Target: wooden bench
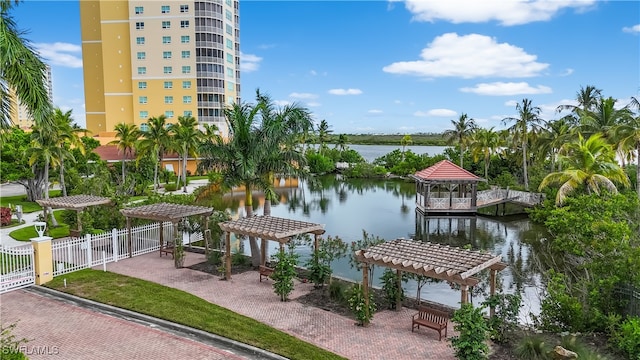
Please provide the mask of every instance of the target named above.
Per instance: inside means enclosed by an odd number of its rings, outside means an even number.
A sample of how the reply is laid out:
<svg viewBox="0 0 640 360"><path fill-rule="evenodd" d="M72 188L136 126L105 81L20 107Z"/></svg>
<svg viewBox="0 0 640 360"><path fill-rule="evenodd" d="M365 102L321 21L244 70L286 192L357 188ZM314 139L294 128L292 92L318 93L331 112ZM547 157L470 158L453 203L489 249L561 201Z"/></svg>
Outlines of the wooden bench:
<svg viewBox="0 0 640 360"><path fill-rule="evenodd" d="M440 342L442 338L442 330L444 330L444 335L446 340L447 334L447 328L449 317L447 313L437 310L423 306L418 306L418 313L414 314L412 318L412 333L417 327L419 330L420 326L424 326L438 331L439 335Z"/></svg>
<svg viewBox="0 0 640 360"><path fill-rule="evenodd" d="M170 253L173 259L174 253L174 248L172 244L168 244L170 245L165 245L161 247L159 251L160 252L160 256L161 258L163 253L167 255L167 257Z"/></svg>
<svg viewBox="0 0 640 360"><path fill-rule="evenodd" d="M262 265L259 266L260 282L263 280L263 276L265 278L268 278L273 274L274 270L275 269Z"/></svg>

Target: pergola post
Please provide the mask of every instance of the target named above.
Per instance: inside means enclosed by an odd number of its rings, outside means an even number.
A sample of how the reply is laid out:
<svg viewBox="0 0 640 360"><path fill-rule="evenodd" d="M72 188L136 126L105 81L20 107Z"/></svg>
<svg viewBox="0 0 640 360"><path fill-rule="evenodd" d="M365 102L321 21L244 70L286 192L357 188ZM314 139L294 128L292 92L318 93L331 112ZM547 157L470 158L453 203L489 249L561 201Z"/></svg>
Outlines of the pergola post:
<svg viewBox="0 0 640 360"><path fill-rule="evenodd" d="M396 285L398 290L396 294L396 311L400 311L402 307L402 300L401 293L400 289L402 288L402 271L398 269L396 272L397 277L396 281L398 281Z"/></svg>
<svg viewBox="0 0 640 360"><path fill-rule="evenodd" d="M182 232L178 228L178 221L172 222L173 236L173 252L174 264L176 268L182 268L184 263L184 251L182 241Z"/></svg>
<svg viewBox="0 0 640 360"><path fill-rule="evenodd" d="M362 269L363 273L363 294L365 305L365 318L368 319L370 318L369 309L369 267L368 263L363 263ZM368 325L368 320L367 320L363 323L363 327L364 326Z"/></svg>
<svg viewBox="0 0 640 360"><path fill-rule="evenodd" d="M461 285L461 304L463 305L467 303L468 303L468 285Z"/></svg>
<svg viewBox="0 0 640 360"><path fill-rule="evenodd" d="M204 218L204 223L205 221L203 235L205 243L205 256L208 256L209 250L209 239L210 235L209 226L209 216L203 216Z"/></svg>
<svg viewBox="0 0 640 360"><path fill-rule="evenodd" d="M266 254L267 240L263 238L261 238L260 255L260 265L265 266L266 264Z"/></svg>
<svg viewBox="0 0 640 360"><path fill-rule="evenodd" d="M81 215L80 215L83 209L79 209L78 211L77 209L77 228L79 235L82 231L82 228Z"/></svg>
<svg viewBox="0 0 640 360"><path fill-rule="evenodd" d="M129 258L132 258L132 237L131 222L129 217L126 217L127 235L127 240L128 252Z"/></svg>
<svg viewBox="0 0 640 360"><path fill-rule="evenodd" d="M164 244L164 234L163 225L163 221L160 221L159 224L159 234L160 248L162 251Z"/></svg>
<svg viewBox="0 0 640 360"><path fill-rule="evenodd" d="M230 232L226 232L225 235L225 262L226 266L225 273L225 280L231 280L231 249Z"/></svg>
<svg viewBox="0 0 640 360"><path fill-rule="evenodd" d="M493 269L490 269L490 295L492 298L495 294L496 288L496 280L497 270ZM495 308L494 306L490 306L490 314L489 312L490 317L494 317L495 315Z"/></svg>
<svg viewBox="0 0 640 360"><path fill-rule="evenodd" d="M317 253L319 249L319 234L315 233L317 234L314 234L314 254L318 254Z"/></svg>

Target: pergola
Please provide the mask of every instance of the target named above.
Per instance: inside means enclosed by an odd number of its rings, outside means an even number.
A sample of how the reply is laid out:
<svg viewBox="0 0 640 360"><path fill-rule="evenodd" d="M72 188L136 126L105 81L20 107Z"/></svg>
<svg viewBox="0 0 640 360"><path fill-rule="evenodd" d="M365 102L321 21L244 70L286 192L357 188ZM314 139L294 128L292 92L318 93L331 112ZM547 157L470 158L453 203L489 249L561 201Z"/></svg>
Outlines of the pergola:
<svg viewBox="0 0 640 360"><path fill-rule="evenodd" d="M309 233L314 235L314 251L317 251L318 247L319 236L325 233L324 225L289 219L269 216L255 216L243 218L238 220L225 222L219 224L220 228L226 233L225 240L225 251L226 265L225 280L231 280L231 271L230 234L234 233L238 235L252 236L261 239L261 265L265 265L266 261L266 241L270 240L279 242L281 252L284 248L284 244L288 243L294 236Z"/></svg>
<svg viewBox="0 0 640 360"><path fill-rule="evenodd" d="M403 271L446 281L460 285L461 291L461 304L467 303L469 286L475 286L480 280L472 276L485 269L490 269L490 296L495 294L497 272L506 268L507 264L501 262L501 256L496 256L488 253L426 242L406 239L398 239L379 244L366 249L356 250L355 255L357 260L363 264L363 286L365 294L365 301L368 301L368 273L369 265L376 265L396 269L399 275ZM400 299L397 299L398 304L397 308L401 308ZM398 287L402 277L398 276ZM493 317L493 307L490 313Z"/></svg>
<svg viewBox="0 0 640 360"><path fill-rule="evenodd" d="M82 230L82 226L80 214L86 207L101 205L110 204L111 200L105 197L90 195L71 195L73 196L58 197L47 199L35 200L39 205L46 209L48 207L55 209L61 209L73 210L77 212L77 230L75 230L79 235Z"/></svg>
<svg viewBox="0 0 640 360"><path fill-rule="evenodd" d="M145 205L137 207L123 209L119 211L126 217L128 246L129 248L129 257L132 257L132 247L131 218L151 220L159 222L160 226L160 251L169 252L173 254L174 249L163 249L164 244L163 225L164 222L171 222L176 230L178 222L187 217L200 215L204 217L205 229L203 233L205 242L205 249L208 249L208 229L209 217L213 212L213 208L198 206L167 203L157 203L155 204ZM174 254L174 258L177 267L180 259ZM174 231L175 237L177 237L177 231Z"/></svg>

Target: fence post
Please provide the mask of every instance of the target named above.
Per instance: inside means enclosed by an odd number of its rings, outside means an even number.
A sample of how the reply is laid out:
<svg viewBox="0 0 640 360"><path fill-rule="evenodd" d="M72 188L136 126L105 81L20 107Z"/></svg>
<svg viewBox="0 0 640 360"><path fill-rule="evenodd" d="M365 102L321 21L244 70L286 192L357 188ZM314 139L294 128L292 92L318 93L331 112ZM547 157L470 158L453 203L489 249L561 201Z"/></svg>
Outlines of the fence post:
<svg viewBox="0 0 640 360"><path fill-rule="evenodd" d="M86 234L87 250L87 259L88 267L91 268L92 266L92 251L91 238L91 234Z"/></svg>
<svg viewBox="0 0 640 360"><path fill-rule="evenodd" d="M118 231L118 230L114 228L113 228L111 234L112 232L112 255L114 260L113 261L118 263L119 253Z"/></svg>

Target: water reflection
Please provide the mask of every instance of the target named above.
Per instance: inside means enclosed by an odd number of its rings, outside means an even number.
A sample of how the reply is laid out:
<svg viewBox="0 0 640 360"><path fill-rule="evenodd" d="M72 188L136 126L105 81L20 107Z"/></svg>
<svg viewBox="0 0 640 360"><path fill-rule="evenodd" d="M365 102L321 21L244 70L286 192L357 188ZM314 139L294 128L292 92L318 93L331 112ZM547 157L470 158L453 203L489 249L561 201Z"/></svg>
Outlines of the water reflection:
<svg viewBox="0 0 640 360"><path fill-rule="evenodd" d="M415 210L415 188L413 183L400 180L353 180L332 176L325 176L297 182L296 186L282 187L276 189L281 201L271 207L271 215L323 224L329 236L338 236L348 243L361 239L363 229L373 236L377 236L390 240L402 237L461 247L468 246L475 250L485 250L502 257L502 261L510 265L499 274L504 292L522 294L525 305L521 312L522 321L526 323L528 312L538 313L539 306L538 289L540 282L540 269L552 262L553 257L546 255L544 243L545 229L532 223L526 217L492 218L477 216L463 217L425 216ZM461 294L452 288L445 282L424 285L421 298L458 308ZM243 214L244 192L225 196L210 196L206 201L217 208L227 208L235 217ZM350 267L347 259L341 259L332 264L336 275L360 281L361 274ZM483 272L478 275L483 281L472 290L474 304L480 303L488 292L488 272ZM256 193L253 200L255 210L261 214L260 206L264 201L260 194ZM405 289L410 296L416 293L416 282L405 283ZM310 255L310 248L302 246L298 249L303 261ZM374 284L380 285L378 278L382 275L382 270L376 269ZM277 250L277 244L270 242L270 254Z"/></svg>

